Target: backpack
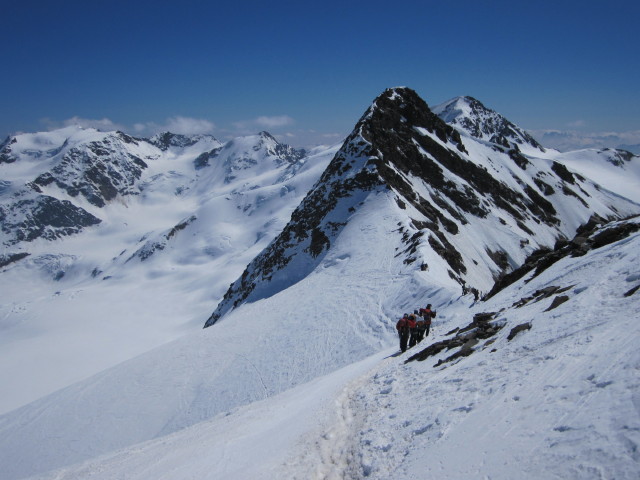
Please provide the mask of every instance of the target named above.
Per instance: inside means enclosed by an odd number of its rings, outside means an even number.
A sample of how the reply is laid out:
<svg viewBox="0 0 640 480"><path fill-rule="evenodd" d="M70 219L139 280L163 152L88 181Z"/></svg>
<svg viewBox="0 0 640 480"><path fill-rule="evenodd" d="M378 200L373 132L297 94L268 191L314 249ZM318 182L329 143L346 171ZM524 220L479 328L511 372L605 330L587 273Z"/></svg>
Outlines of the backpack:
<svg viewBox="0 0 640 480"><path fill-rule="evenodd" d="M397 326L397 330L402 333L408 333L409 331L409 327L407 319L403 317L398 321Z"/></svg>

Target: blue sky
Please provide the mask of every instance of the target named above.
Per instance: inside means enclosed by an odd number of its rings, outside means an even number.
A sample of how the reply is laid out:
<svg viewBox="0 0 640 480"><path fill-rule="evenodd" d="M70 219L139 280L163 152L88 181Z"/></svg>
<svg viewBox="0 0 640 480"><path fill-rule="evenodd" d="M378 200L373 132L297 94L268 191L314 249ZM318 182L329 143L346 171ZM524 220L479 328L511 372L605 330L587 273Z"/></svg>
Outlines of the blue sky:
<svg viewBox="0 0 640 480"><path fill-rule="evenodd" d="M333 143L348 133L374 98L387 87L403 85L413 88L432 106L458 95L471 95L524 128L570 130L579 133L640 131L640 8L635 1L420 1L326 1L322 2L246 1L65 1L4 0L1 12L0 42L2 55L0 134L50 129L74 122L108 128L115 127L143 136L166 128L184 132L210 132L221 139L265 129L293 144Z"/></svg>

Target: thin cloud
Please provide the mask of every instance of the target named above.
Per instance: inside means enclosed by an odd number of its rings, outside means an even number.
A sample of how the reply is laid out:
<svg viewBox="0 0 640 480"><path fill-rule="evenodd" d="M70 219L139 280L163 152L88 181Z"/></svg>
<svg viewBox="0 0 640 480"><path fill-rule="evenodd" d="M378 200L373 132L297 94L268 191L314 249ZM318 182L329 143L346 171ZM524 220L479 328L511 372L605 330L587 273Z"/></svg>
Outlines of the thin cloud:
<svg viewBox="0 0 640 480"><path fill-rule="evenodd" d="M270 117L266 116L262 116L258 117L255 121L257 125L263 126L267 128L276 128L293 124L294 122L293 118L286 115L280 116L274 116Z"/></svg>
<svg viewBox="0 0 640 480"><path fill-rule="evenodd" d="M530 132L543 146L556 149L562 151L568 151L589 148L621 148L630 150L636 152L640 150L640 130L619 132L608 131L602 132L587 132L572 130L531 130Z"/></svg>
<svg viewBox="0 0 640 480"><path fill-rule="evenodd" d="M72 126L78 126L84 128L92 128L101 131L127 130L125 126L117 123L107 118L97 119L91 119L74 116L61 122L52 120L47 118L41 120L48 130L54 130L65 127Z"/></svg>
<svg viewBox="0 0 640 480"><path fill-rule="evenodd" d="M577 120L567 124L568 127L573 128L581 128L585 126L586 126L586 122L583 120Z"/></svg>
<svg viewBox="0 0 640 480"><path fill-rule="evenodd" d="M287 115L282 115L280 116L260 116L254 119L235 122L232 125L237 129L243 132L247 132L262 129L275 129L286 126L292 125L296 122L293 118Z"/></svg>
<svg viewBox="0 0 640 480"><path fill-rule="evenodd" d="M154 134L167 131L172 133L186 135L211 134L216 129L216 125L209 120L189 117L177 116L168 118L164 123L160 124L154 122L138 123L134 125L135 131L139 134Z"/></svg>

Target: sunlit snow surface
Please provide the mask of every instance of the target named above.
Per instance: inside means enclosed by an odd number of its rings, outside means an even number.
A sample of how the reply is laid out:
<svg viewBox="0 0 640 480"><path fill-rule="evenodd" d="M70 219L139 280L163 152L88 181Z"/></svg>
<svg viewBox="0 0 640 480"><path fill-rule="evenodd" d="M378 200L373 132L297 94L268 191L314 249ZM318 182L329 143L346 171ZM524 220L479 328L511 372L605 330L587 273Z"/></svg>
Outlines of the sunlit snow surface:
<svg viewBox="0 0 640 480"><path fill-rule="evenodd" d="M403 363L413 352L394 357L397 348L384 349L362 361L267 399L227 411L184 430L38 478L59 479L115 479L200 478L204 479L347 478L401 479L444 478L538 479L543 478L584 479L598 478L635 479L640 471L637 446L640 441L639 381L640 357L636 344L639 332L640 298L636 293L626 298L623 294L639 284L640 235L636 235L581 257L564 259L528 283L518 282L488 302L472 305L466 298L449 305L434 301L439 313L428 343L445 338L451 329L467 325L475 312L502 311L495 319L507 323L490 345L481 342L471 356L434 368L435 363L451 354L444 352L423 362ZM196 369L202 368L205 356L216 356L219 341L240 318L251 320L259 305L198 335L186 337L176 347L160 349L146 361L159 364L144 375L146 383L156 380L157 371L165 371L159 387L166 392L184 392L185 371L176 368L176 357L186 356ZM336 343L343 349L358 348L363 336L356 330L343 332L342 344L327 318L321 331L307 322L309 311L301 314L300 327L289 331L289 339L305 344L308 335L327 338L327 351L317 351L317 355L339 354ZM568 302L548 311L552 298L514 308L514 301L532 296L537 290L550 286L568 287ZM102 391L104 405L120 401L130 385L142 380L135 375L137 360L109 376L122 375L117 388ZM137 414L152 417L169 399L152 387L136 400L146 403ZM296 355L272 349L271 356L292 362L288 371L295 372L295 363L310 362L315 355L289 343ZM112 417L87 419L85 436L90 443L99 440ZM258 385L264 372L259 364L247 364L239 374L253 377ZM67 394L75 397L91 393L100 380L72 387ZM511 327L530 321L532 328L507 341ZM8 424L19 425L17 417L4 419L3 436L9 444L17 431L7 432ZM316 284L304 282L297 294L308 295L312 306ZM32 447L45 456L48 439L33 440ZM285 311L265 314L271 329L275 318L284 316ZM247 350L240 351L233 361L242 366ZM75 411L78 418L97 413L92 409ZM195 407L187 401L178 411L185 412ZM215 377L214 366L199 375ZM241 346L225 339L229 350ZM250 334L259 344L261 332ZM66 434L62 423L57 434Z"/></svg>
<svg viewBox="0 0 640 480"><path fill-rule="evenodd" d="M472 296L460 297L460 286L450 278L444 261L422 244L420 254L430 267L426 272L402 264L399 228L409 221L391 191L368 195L311 274L271 297L241 305L209 329L199 329L231 283L284 226L297 205L320 176L338 147L313 154L291 169L264 164L269 155L252 155L259 138L244 138L226 147L223 163L195 171L192 164L202 149L174 149L163 155L153 146L144 146L150 156L159 155L141 180L142 193L98 210L104 222L60 243L33 242L30 255L0 275L0 382L3 386L0 423L0 462L3 480L35 475L50 479L387 478L638 478L638 355L633 343L637 335L638 293L625 298L622 294L638 284L638 235L580 258L561 261L529 284L517 283L485 304L472 304ZM430 342L470 322L475 312L504 310L498 317L505 325L492 345L479 344L474 355L434 368L449 352L423 362L402 363L413 352L397 357L395 322L399 314L433 302L439 313ZM516 227L470 219L455 244L465 257L486 256L485 246L511 245L514 260L525 260ZM511 185L527 179L519 168L491 164L490 146L462 138L471 154ZM514 302L549 284L568 288L569 301L545 313L551 299L513 309ZM563 229L571 233L590 213L570 198L562 207ZM142 259L182 221L188 224L157 254ZM492 273L482 264L469 271L469 278L488 285ZM510 342L505 339L511 327L530 321L533 327ZM536 169L553 160L558 152L548 151L531 160ZM594 209L607 212L602 195L589 186ZM538 241L553 242L552 232L539 229ZM60 270L66 272L60 281L52 280ZM3 168L28 168L16 162Z"/></svg>
<svg viewBox="0 0 640 480"><path fill-rule="evenodd" d="M286 224L293 210L322 173L338 146L317 151L291 167L276 165L268 151L274 140L256 135L235 139L211 167L195 170L193 161L202 153L221 145L209 136L187 148L171 148L165 152L143 141L136 148L149 165L139 182L140 194L121 197L101 209L50 185L47 194L74 201L102 220L101 224L58 242L38 240L22 246L31 256L5 268L0 276L0 368L0 414L8 411L201 327L232 281ZM109 137L108 133L71 127L53 132L21 135L12 147L21 160L0 166L0 178L11 178L15 187L52 168L70 148ZM197 218L169 242L164 238L175 226L193 217ZM142 260L140 254L151 252L155 244L165 239L166 247ZM247 169L235 169L234 158L248 162ZM36 149L52 150L48 156ZM14 251L4 246L2 253Z"/></svg>

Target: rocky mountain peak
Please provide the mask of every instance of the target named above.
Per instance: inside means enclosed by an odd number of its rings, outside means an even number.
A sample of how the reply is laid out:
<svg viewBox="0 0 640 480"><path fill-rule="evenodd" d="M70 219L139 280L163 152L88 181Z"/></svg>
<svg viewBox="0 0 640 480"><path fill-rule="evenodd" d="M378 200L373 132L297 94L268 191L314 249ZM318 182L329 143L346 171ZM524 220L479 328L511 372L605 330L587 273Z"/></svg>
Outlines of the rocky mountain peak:
<svg viewBox="0 0 640 480"><path fill-rule="evenodd" d="M263 168L269 169L286 165L292 165L304 158L308 153L303 149L297 149L279 141L265 130L256 135L235 138L220 146L202 154L193 161L196 169L206 168L221 162L224 169L225 184L255 175L257 171Z"/></svg>
<svg viewBox="0 0 640 480"><path fill-rule="evenodd" d="M217 142L213 136L209 135L203 135L199 134L195 135L190 135L178 134L166 131L156 134L149 139L149 143L155 146L161 150L165 151L172 147L183 148L189 147L194 145L203 139L207 138L207 139Z"/></svg>
<svg viewBox="0 0 640 480"><path fill-rule="evenodd" d="M591 204L605 217L617 218L637 208L613 199L591 199L600 192L583 178L566 173L559 164L525 157L515 148L498 148L501 142L511 146L528 140L524 133L501 116L470 97L461 97L435 115L413 89L398 87L388 89L376 98L355 126L318 181L292 215L290 221L278 237L251 262L241 277L231 287L204 326L209 326L238 305L270 296L301 280L317 267L345 227L371 194L384 194L393 199L400 210L405 212L407 229L399 231L405 246L399 253L405 265L423 268L420 251L435 253L451 278L462 287L463 292L489 288L492 280L508 271L524 258L523 250L565 238L580 224L576 217L587 219L593 213ZM467 118L478 123L463 123L481 137L465 135L465 141L481 143L486 153L468 153L458 128L443 121L456 105L464 105ZM484 225L491 229L503 230L510 243L496 242L487 237L487 246L468 248L468 236L477 234L474 225ZM567 208L560 203L572 204L570 218L562 214ZM493 148L486 149L489 126L494 130L489 143Z"/></svg>

